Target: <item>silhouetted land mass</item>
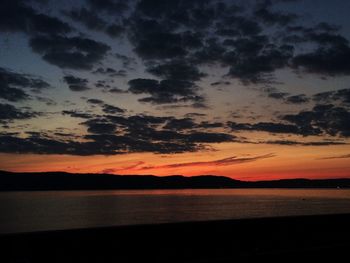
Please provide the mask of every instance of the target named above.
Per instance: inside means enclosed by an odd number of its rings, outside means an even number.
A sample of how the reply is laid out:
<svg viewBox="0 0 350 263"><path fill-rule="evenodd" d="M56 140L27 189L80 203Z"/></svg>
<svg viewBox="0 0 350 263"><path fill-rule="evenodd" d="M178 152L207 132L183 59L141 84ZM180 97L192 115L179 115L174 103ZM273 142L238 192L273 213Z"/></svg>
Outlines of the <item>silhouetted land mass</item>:
<svg viewBox="0 0 350 263"><path fill-rule="evenodd" d="M183 189L190 188L194 189L215 188L338 188L350 188L350 179L330 179L320 180L298 179L290 179L270 181L263 181L251 182L235 180L227 177L208 175L188 177L180 176L172 176L160 177L149 175L130 175L124 176L120 175L100 174L74 174L62 172L24 173L16 173L0 171L0 191L38 190L91 190L124 189Z"/></svg>

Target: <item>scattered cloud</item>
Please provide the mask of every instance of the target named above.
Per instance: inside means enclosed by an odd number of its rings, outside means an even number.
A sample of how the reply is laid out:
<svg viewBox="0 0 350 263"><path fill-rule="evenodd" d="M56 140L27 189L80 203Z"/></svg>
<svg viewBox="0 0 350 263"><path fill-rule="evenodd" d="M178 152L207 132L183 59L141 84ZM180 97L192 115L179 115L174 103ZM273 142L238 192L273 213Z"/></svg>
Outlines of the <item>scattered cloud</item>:
<svg viewBox="0 0 350 263"><path fill-rule="evenodd" d="M41 55L44 60L61 68L69 69L86 70L92 69L94 65L102 60L110 49L110 47L104 43L83 37L75 36L77 37L71 37L55 35L51 34L46 36L36 36L30 39L30 45L33 51Z"/></svg>
<svg viewBox="0 0 350 263"><path fill-rule="evenodd" d="M275 154L269 153L271 154L259 155L261 156L243 157L239 157L235 156L217 160L209 161L196 162L178 163L165 165L153 166L136 167L137 169L135 170L143 170L164 169L178 168L189 167L198 167L215 166L213 167L222 166L227 166L257 161L263 159L272 158L276 156Z"/></svg>
<svg viewBox="0 0 350 263"><path fill-rule="evenodd" d="M63 79L68 85L69 89L76 92L85 91L90 89L88 86L88 80L86 79L81 78L73 76L74 75L65 75Z"/></svg>

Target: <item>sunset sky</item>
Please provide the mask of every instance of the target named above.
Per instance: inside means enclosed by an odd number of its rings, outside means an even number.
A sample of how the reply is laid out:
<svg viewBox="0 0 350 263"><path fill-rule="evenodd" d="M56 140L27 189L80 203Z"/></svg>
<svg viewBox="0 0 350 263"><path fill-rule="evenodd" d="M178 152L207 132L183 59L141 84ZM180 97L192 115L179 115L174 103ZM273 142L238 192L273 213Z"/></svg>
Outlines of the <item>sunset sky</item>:
<svg viewBox="0 0 350 263"><path fill-rule="evenodd" d="M163 175L222 175L243 180L255 180L297 178L331 178L350 177L350 0L136 0L132 1L112 0L46 0L1 0L0 16L0 170L17 171L64 171L78 173L144 174Z"/></svg>

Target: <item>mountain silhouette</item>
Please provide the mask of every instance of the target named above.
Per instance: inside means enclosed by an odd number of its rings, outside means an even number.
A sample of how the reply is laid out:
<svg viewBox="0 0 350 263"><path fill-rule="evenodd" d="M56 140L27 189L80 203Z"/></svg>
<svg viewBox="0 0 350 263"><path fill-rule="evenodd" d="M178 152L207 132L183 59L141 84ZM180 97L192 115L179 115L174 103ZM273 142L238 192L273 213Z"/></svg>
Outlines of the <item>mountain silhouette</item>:
<svg viewBox="0 0 350 263"><path fill-rule="evenodd" d="M182 189L191 188L195 189L214 188L350 188L350 179L327 179L321 180L299 179L289 179L270 181L260 181L252 182L235 180L231 178L222 176L207 175L188 177L178 175L161 177L150 175L122 175L100 174L77 174L62 172L19 173L0 171L0 191L38 190L79 190L136 189Z"/></svg>

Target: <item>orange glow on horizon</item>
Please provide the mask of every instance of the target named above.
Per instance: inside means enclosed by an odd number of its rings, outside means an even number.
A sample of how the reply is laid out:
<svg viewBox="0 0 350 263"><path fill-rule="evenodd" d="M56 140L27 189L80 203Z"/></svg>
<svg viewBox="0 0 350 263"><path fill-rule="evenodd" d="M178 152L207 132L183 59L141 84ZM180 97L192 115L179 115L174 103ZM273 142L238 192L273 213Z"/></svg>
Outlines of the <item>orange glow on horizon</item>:
<svg viewBox="0 0 350 263"><path fill-rule="evenodd" d="M25 172L64 171L74 173L107 173L125 175L155 175L159 176L178 175L190 176L203 175L220 175L230 177L234 179L254 181L259 180L271 180L291 178L341 178L350 177L350 166L348 158L342 158L324 159L333 156L335 152L339 156L348 154L347 147L341 146L315 147L296 147L269 145L260 146L256 145L250 146L239 144L220 144L217 151L213 151L167 155L161 155L146 153L140 153L110 156L79 156L57 155L34 155L30 154L20 155L0 154L1 169L18 172Z"/></svg>

